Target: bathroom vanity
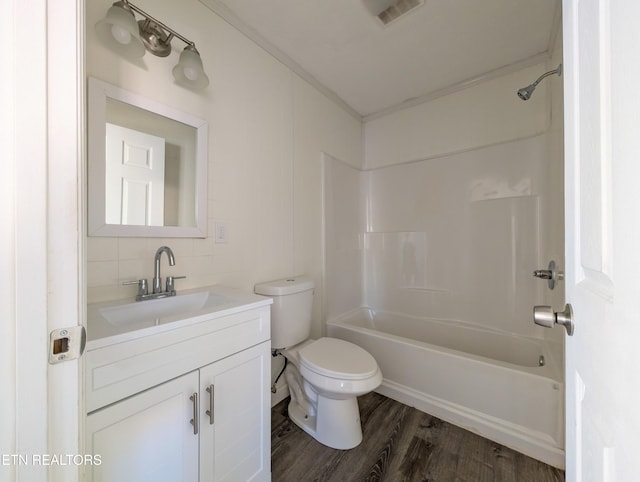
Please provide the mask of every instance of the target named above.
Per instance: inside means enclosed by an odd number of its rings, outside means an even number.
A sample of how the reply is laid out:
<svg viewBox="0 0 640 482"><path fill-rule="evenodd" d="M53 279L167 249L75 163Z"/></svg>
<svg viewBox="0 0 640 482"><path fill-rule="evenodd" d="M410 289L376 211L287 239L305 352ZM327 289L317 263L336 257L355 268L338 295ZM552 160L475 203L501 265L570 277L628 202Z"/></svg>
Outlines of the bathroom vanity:
<svg viewBox="0 0 640 482"><path fill-rule="evenodd" d="M165 481L270 480L270 309L271 299L220 287L188 290L170 298L138 302L131 300L88 305L88 337L86 353L85 396L87 415L85 426L85 453L100 456L101 464L87 468L86 480L91 481Z"/></svg>

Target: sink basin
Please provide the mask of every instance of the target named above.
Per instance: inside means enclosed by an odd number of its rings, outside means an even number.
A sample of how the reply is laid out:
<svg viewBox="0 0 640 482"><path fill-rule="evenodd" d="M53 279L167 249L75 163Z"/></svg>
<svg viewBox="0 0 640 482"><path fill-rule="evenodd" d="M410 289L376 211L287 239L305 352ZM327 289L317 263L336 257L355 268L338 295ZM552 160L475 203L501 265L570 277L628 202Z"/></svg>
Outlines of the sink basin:
<svg viewBox="0 0 640 482"><path fill-rule="evenodd" d="M223 316L248 307L270 304L272 300L257 295L219 286L210 287L181 291L175 296L164 298L141 301L129 299L89 304L87 308L87 348L105 346L109 344L141 337L153 333L170 330L189 324Z"/></svg>
<svg viewBox="0 0 640 482"><path fill-rule="evenodd" d="M99 307L97 312L108 322L115 325L128 324L134 324L150 320L157 320L172 317L183 316L234 301L227 297L207 291L201 291L164 298Z"/></svg>

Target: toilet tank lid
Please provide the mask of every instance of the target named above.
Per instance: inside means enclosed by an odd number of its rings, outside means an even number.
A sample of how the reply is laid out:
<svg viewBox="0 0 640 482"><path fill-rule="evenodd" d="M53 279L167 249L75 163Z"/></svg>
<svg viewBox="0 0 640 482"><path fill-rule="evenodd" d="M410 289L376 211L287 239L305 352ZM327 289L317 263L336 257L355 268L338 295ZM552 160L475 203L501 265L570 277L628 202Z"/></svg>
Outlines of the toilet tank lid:
<svg viewBox="0 0 640 482"><path fill-rule="evenodd" d="M275 296L289 295L305 291L312 290L314 287L314 281L310 277L301 275L292 277L286 278L260 283L255 285L254 290L256 294Z"/></svg>

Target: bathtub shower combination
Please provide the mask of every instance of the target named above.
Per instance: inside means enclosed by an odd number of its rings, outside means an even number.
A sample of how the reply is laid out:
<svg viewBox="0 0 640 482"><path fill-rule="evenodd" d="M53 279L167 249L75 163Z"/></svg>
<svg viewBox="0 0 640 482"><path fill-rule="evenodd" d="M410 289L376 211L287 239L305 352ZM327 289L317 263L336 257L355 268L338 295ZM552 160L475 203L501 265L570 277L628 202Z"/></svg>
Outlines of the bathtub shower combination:
<svg viewBox="0 0 640 482"><path fill-rule="evenodd" d="M325 271L324 276L324 307L327 335L360 345L376 359L384 377L378 392L559 468L564 468L564 423L563 334L560 329L546 330L533 324L532 307L539 304L560 305L563 286L551 291L545 282L533 277L533 271L545 266L553 253L558 262L563 243L542 235L541 227L556 215L547 191L541 189L548 174L548 140L545 135L437 158L362 172L325 155L323 161Z"/></svg>
<svg viewBox="0 0 640 482"><path fill-rule="evenodd" d="M562 381L561 355L556 345L537 339L532 339L489 330L469 324L437 320L419 319L403 315L361 309L327 323L327 336L343 339L363 347L375 358L383 374L383 384L376 391L557 467L564 467L563 432L563 410L564 388Z"/></svg>

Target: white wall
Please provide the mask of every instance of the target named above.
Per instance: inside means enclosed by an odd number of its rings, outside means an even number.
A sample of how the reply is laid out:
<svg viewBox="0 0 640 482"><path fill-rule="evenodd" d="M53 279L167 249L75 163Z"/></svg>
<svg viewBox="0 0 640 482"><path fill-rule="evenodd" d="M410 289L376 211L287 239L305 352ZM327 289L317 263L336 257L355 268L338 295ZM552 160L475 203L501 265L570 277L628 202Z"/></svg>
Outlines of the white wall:
<svg viewBox="0 0 640 482"><path fill-rule="evenodd" d="M87 74L205 119L209 122L209 237L205 239L109 238L88 238L88 302L135 296L135 288L121 286L122 281L153 276L153 253L162 244L170 245L176 256L176 267L168 267L163 260L163 274L186 275L188 279L178 281L177 289L182 289L218 283L249 290L258 282L301 273L312 275L317 285L314 309L314 335L320 334L322 286L321 203L321 151L330 152L354 166L362 164L361 122L340 108L196 0L179 2L140 0L136 4L196 43L211 83L205 91L193 92L175 85L171 73L183 44L174 39L174 51L167 60L147 53L137 65L111 53L98 42L93 26L112 4L110 0L87 2ZM226 222L228 231L228 244L215 244L212 237L215 220Z"/></svg>
<svg viewBox="0 0 640 482"><path fill-rule="evenodd" d="M365 167L371 169L400 163L426 159L474 149L485 146L533 136L545 132L549 126L548 93L548 82L541 83L530 100L524 103L515 95L518 88L528 85L547 69L545 64L539 64L519 71L486 81L469 88L366 122L364 127L365 145Z"/></svg>

